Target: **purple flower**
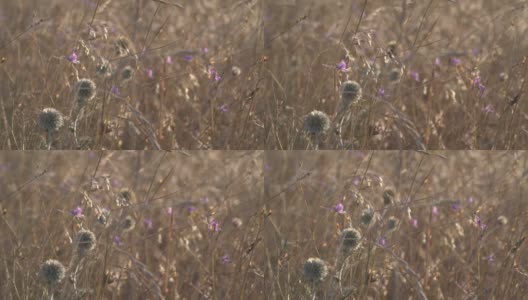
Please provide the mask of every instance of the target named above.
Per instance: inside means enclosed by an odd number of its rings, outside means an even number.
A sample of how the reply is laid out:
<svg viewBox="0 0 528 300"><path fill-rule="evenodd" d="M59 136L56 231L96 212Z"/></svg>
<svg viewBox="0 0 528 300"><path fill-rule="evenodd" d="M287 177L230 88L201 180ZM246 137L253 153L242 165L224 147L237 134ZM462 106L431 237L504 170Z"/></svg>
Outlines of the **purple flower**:
<svg viewBox="0 0 528 300"><path fill-rule="evenodd" d="M441 63L441 61L439 57L436 57L434 63L435 65L439 66Z"/></svg>
<svg viewBox="0 0 528 300"><path fill-rule="evenodd" d="M196 209L196 207L194 206L189 206L188 208L187 206L187 211L190 213L194 212Z"/></svg>
<svg viewBox="0 0 528 300"><path fill-rule="evenodd" d="M226 113L224 112L228 112L229 111L228 106L227 104L222 104L219 108L220 111Z"/></svg>
<svg viewBox="0 0 528 300"><path fill-rule="evenodd" d="M336 205L332 207L333 211L339 214L343 214L345 213L344 209L344 205L341 203L340 203L336 204Z"/></svg>
<svg viewBox="0 0 528 300"><path fill-rule="evenodd" d="M434 215L438 215L439 213L438 208L435 206L433 206L432 209L432 214Z"/></svg>
<svg viewBox="0 0 528 300"><path fill-rule="evenodd" d="M418 82L420 82L420 77L419 73L415 71L411 71L410 74L410 75L413 79L414 80Z"/></svg>
<svg viewBox="0 0 528 300"><path fill-rule="evenodd" d="M488 104L487 106L482 109L485 113L495 113L495 112L494 108L492 104Z"/></svg>
<svg viewBox="0 0 528 300"><path fill-rule="evenodd" d="M78 59L78 57L76 53L77 52L72 52L67 58L67 60L75 64L77 64L81 62Z"/></svg>
<svg viewBox="0 0 528 300"><path fill-rule="evenodd" d="M172 215L173 211L172 207L168 207L167 209L166 207L166 211L168 215Z"/></svg>
<svg viewBox="0 0 528 300"><path fill-rule="evenodd" d="M211 219L211 221L209 223L209 227L211 231L215 232L219 232L221 229L220 225L215 219Z"/></svg>
<svg viewBox="0 0 528 300"><path fill-rule="evenodd" d="M114 235L113 241L116 245L121 246L122 244L122 240L120 236L116 235L115 237Z"/></svg>
<svg viewBox="0 0 528 300"><path fill-rule="evenodd" d="M478 215L475 215L475 223L481 230L485 230L487 227L487 226L481 219Z"/></svg>
<svg viewBox="0 0 528 300"><path fill-rule="evenodd" d="M172 64L172 57L171 56L167 56L166 59L166 64Z"/></svg>
<svg viewBox="0 0 528 300"><path fill-rule="evenodd" d="M148 78L153 79L153 70L150 68L149 67L146 71L146 74Z"/></svg>
<svg viewBox="0 0 528 300"><path fill-rule="evenodd" d="M471 196L470 197L469 196L467 200L469 203L473 203L474 202L474 198Z"/></svg>
<svg viewBox="0 0 528 300"><path fill-rule="evenodd" d="M386 95L384 88L379 88L377 94L378 96L384 98Z"/></svg>
<svg viewBox="0 0 528 300"><path fill-rule="evenodd" d="M184 58L186 61L191 61L193 58L193 56L191 55L185 55Z"/></svg>
<svg viewBox="0 0 528 300"><path fill-rule="evenodd" d="M343 72L346 71L347 67L346 61L342 60L340 62L336 64L336 68L341 71Z"/></svg>
<svg viewBox="0 0 528 300"><path fill-rule="evenodd" d="M79 206L78 206L69 212L75 217L82 217L83 215L83 211L81 207Z"/></svg>
<svg viewBox="0 0 528 300"><path fill-rule="evenodd" d="M229 264L231 263L231 259L230 259L229 255L225 254L227 255L222 256L221 258L221 262L224 264Z"/></svg>
<svg viewBox="0 0 528 300"><path fill-rule="evenodd" d="M377 243L383 247L385 247L387 243L387 241L385 237L382 236L377 239Z"/></svg>
<svg viewBox="0 0 528 300"><path fill-rule="evenodd" d="M146 219L144 220L144 224L148 229L152 229L153 227L153 223L151 219Z"/></svg>
<svg viewBox="0 0 528 300"><path fill-rule="evenodd" d="M456 203L451 205L451 209L455 210L456 211L460 209L460 204Z"/></svg>
<svg viewBox="0 0 528 300"><path fill-rule="evenodd" d="M455 57L451 59L451 63L456 66L460 65L461 64L461 60L458 58Z"/></svg>
<svg viewBox="0 0 528 300"><path fill-rule="evenodd" d="M411 219L411 224L414 228L418 228L418 220L416 218L412 218L414 219Z"/></svg>
<svg viewBox="0 0 528 300"><path fill-rule="evenodd" d="M483 84L480 76L476 76L473 80L473 86L478 89L479 92L478 93L479 97L480 95L481 97L486 89L486 86L484 85Z"/></svg>
<svg viewBox="0 0 528 300"><path fill-rule="evenodd" d="M207 52L208 54L209 50L207 47L205 47L201 49L202 53L206 54Z"/></svg>
<svg viewBox="0 0 528 300"><path fill-rule="evenodd" d="M495 261L495 257L493 253L489 255L484 258L486 260L491 263Z"/></svg>
<svg viewBox="0 0 528 300"><path fill-rule="evenodd" d="M119 89L116 85L113 85L111 89L111 93L115 95L116 96L121 96Z"/></svg>

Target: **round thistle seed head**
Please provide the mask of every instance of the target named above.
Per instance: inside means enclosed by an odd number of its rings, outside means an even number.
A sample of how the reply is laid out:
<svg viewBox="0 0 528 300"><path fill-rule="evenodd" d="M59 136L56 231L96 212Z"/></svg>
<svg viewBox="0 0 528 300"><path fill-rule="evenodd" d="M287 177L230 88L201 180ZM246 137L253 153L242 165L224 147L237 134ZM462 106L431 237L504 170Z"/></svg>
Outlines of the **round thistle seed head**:
<svg viewBox="0 0 528 300"><path fill-rule="evenodd" d="M306 280L310 282L319 282L324 280L324 279L328 274L328 268L325 262L322 260L318 258L310 258L305 262L304 267L303 274Z"/></svg>
<svg viewBox="0 0 528 300"><path fill-rule="evenodd" d="M62 114L57 110L53 108L44 108L40 113L38 117L38 122L40 127L47 131L54 131L58 130L62 126L64 122Z"/></svg>
<svg viewBox="0 0 528 300"><path fill-rule="evenodd" d="M233 66L231 70L233 76L237 77L238 76L241 74L241 69L239 67L235 66Z"/></svg>
<svg viewBox="0 0 528 300"><path fill-rule="evenodd" d="M347 104L348 103L356 102L360 100L362 96L362 90L360 85L355 81L346 81L342 84L341 89L341 93L342 101L346 100Z"/></svg>
<svg viewBox="0 0 528 300"><path fill-rule="evenodd" d="M329 130L330 126L330 119L325 113L320 111L314 110L304 117L304 127L305 131L309 134L323 134Z"/></svg>
<svg viewBox="0 0 528 300"><path fill-rule="evenodd" d="M39 275L40 279L47 285L54 285L60 283L64 279L66 271L64 266L58 260L49 259L42 264L40 268Z"/></svg>
<svg viewBox="0 0 528 300"><path fill-rule="evenodd" d="M506 216L502 215L497 218L497 219L500 225L506 225L508 224L508 220Z"/></svg>
<svg viewBox="0 0 528 300"><path fill-rule="evenodd" d="M126 232L130 231L134 229L136 224L135 219L131 216L126 216L122 222L122 227L124 232Z"/></svg>
<svg viewBox="0 0 528 300"><path fill-rule="evenodd" d="M361 233L356 229L351 227L343 230L341 234L341 248L344 252L348 252L359 249L361 238Z"/></svg>
<svg viewBox="0 0 528 300"><path fill-rule="evenodd" d="M396 195L393 189L389 188L383 192L383 195L384 205L390 205L394 203L394 200Z"/></svg>
<svg viewBox="0 0 528 300"><path fill-rule="evenodd" d="M127 66L123 68L121 72L121 76L124 81L130 80L133 76L134 74L134 70L131 66Z"/></svg>
<svg viewBox="0 0 528 300"><path fill-rule="evenodd" d="M110 211L106 209L103 208L99 214L97 215L96 220L98 224L103 225L107 225L109 216L110 216Z"/></svg>
<svg viewBox="0 0 528 300"><path fill-rule="evenodd" d="M129 203L132 203L135 196L134 192L128 189L124 188L123 189L122 188L118 194L118 200L117 198L118 203L118 206L127 206L131 204Z"/></svg>
<svg viewBox="0 0 528 300"><path fill-rule="evenodd" d="M104 60L100 63L100 64L96 66L96 74L102 77L105 77L110 76L111 72L111 67L108 61Z"/></svg>
<svg viewBox="0 0 528 300"><path fill-rule="evenodd" d="M82 255L94 249L96 245L96 238L93 232L83 229L77 233L75 241L77 252Z"/></svg>
<svg viewBox="0 0 528 300"><path fill-rule="evenodd" d="M393 83L399 81L401 77L402 74L401 69L397 68L394 68L389 72L388 77L389 81Z"/></svg>
<svg viewBox="0 0 528 300"><path fill-rule="evenodd" d="M83 105L94 98L96 93L96 86L95 84L92 80L84 78L78 81L76 85L76 99L79 104Z"/></svg>
<svg viewBox="0 0 528 300"><path fill-rule="evenodd" d="M361 212L360 219L360 223L365 226L369 226L373 224L375 221L375 213L373 209L369 207L370 208L365 209Z"/></svg>
<svg viewBox="0 0 528 300"><path fill-rule="evenodd" d="M396 217L392 216L388 218L387 225L387 230L392 231L396 230L398 226L399 222L399 221Z"/></svg>

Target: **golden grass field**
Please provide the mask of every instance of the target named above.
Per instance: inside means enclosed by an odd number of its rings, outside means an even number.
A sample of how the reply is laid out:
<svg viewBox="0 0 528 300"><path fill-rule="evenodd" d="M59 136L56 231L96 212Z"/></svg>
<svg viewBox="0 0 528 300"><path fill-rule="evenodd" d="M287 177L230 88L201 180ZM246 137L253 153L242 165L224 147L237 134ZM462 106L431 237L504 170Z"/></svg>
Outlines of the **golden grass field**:
<svg viewBox="0 0 528 300"><path fill-rule="evenodd" d="M319 1L297 0L200 0L78 0L2 1L0 5L0 141L2 149L221 149L497 149L526 149L528 142L528 120L526 99L528 11L525 1L513 0L498 1L412 0ZM305 132L304 117L316 109L328 115L330 129L315 138ZM341 85L348 80L357 81L363 96L338 117ZM61 128L44 129L38 115L46 108L55 108L64 116ZM77 82L85 78L94 81L94 97L80 105Z"/></svg>
<svg viewBox="0 0 528 300"><path fill-rule="evenodd" d="M0 294L6 299L524 299L528 289L528 250L526 245L528 206L526 199L528 152L506 152L450 151L426 153L400 151L241 152L237 151L177 152L58 152L5 152L0 155L1 180L0 221L1 251ZM310 281L303 264L310 258L320 258L326 263L326 274L321 281ZM65 268L61 280L46 282L40 267L49 259L58 260ZM342 251L341 231L350 226L362 234L356 250L346 253ZM93 232L95 242L83 253L77 237L84 229Z"/></svg>

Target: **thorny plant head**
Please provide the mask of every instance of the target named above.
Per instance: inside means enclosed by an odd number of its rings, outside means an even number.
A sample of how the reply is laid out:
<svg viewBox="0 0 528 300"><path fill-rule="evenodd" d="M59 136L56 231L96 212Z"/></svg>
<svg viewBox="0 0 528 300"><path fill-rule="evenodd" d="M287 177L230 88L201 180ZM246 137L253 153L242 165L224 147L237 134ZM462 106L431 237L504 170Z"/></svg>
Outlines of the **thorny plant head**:
<svg viewBox="0 0 528 300"><path fill-rule="evenodd" d="M316 283L314 282L319 282L323 281L328 274L328 268L326 262L319 258L310 258L304 263L303 272L304 278L309 282Z"/></svg>
<svg viewBox="0 0 528 300"><path fill-rule="evenodd" d="M375 223L376 219L375 211L370 207L363 210L360 215L360 222L363 226L367 227Z"/></svg>
<svg viewBox="0 0 528 300"><path fill-rule="evenodd" d="M75 240L75 245L77 253L82 256L91 251L95 248L96 244L96 239L95 235L92 231L84 229L81 229L77 234Z"/></svg>
<svg viewBox="0 0 528 300"><path fill-rule="evenodd" d="M322 111L314 110L304 117L304 128L307 134L318 135L326 133L330 127L330 120L328 116Z"/></svg>
<svg viewBox="0 0 528 300"><path fill-rule="evenodd" d="M133 76L135 72L133 68L130 66L125 66L121 71L121 77L123 81L127 81L131 79Z"/></svg>
<svg viewBox="0 0 528 300"><path fill-rule="evenodd" d="M95 83L91 80L86 78L83 78L78 81L75 88L75 94L77 103L81 106L83 106L94 98L96 93L96 87Z"/></svg>
<svg viewBox="0 0 528 300"><path fill-rule="evenodd" d="M126 232L132 231L135 227L136 223L135 219L132 216L128 215L123 220L121 224L123 231Z"/></svg>
<svg viewBox="0 0 528 300"><path fill-rule="evenodd" d="M50 286L55 285L59 283L63 280L65 276L66 270L62 263L58 261L53 259L49 259L44 262L40 267L39 276L42 281L46 284Z"/></svg>
<svg viewBox="0 0 528 300"><path fill-rule="evenodd" d="M64 122L62 114L57 110L53 108L44 108L40 113L38 117L38 122L40 127L49 132L52 131L56 131L62 127Z"/></svg>
<svg viewBox="0 0 528 300"><path fill-rule="evenodd" d="M361 233L356 229L351 227L343 230L341 234L340 246L342 252L347 253L358 249L360 245L361 241Z"/></svg>

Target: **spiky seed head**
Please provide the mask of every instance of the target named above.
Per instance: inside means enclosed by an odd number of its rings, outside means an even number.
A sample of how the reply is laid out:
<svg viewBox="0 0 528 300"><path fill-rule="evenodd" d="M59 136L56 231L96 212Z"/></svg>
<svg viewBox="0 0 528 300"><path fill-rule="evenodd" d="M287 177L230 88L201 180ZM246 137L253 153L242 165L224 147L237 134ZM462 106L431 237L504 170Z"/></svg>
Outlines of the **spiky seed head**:
<svg viewBox="0 0 528 300"><path fill-rule="evenodd" d="M233 66L231 70L233 76L235 76L235 77L240 75L241 73L241 69L239 67L235 66Z"/></svg>
<svg viewBox="0 0 528 300"><path fill-rule="evenodd" d="M310 282L319 282L324 280L324 279L328 274L328 269L327 265L322 259L316 258L310 258L305 262L304 267L304 269L303 274L306 280Z"/></svg>
<svg viewBox="0 0 528 300"><path fill-rule="evenodd" d="M392 58L397 55L397 46L398 46L397 42L393 40L394 41L390 41L387 46L387 54Z"/></svg>
<svg viewBox="0 0 528 300"><path fill-rule="evenodd" d="M508 224L508 220L506 216L502 215L497 218L497 219L500 225L506 225Z"/></svg>
<svg viewBox="0 0 528 300"><path fill-rule="evenodd" d="M369 226L375 223L375 213L373 209L369 207L363 210L360 215L360 223L363 225L368 227Z"/></svg>
<svg viewBox="0 0 528 300"><path fill-rule="evenodd" d="M86 78L82 78L77 82L76 87L76 101L81 105L83 105L94 98L96 93L96 87L95 83L91 80Z"/></svg>
<svg viewBox="0 0 528 300"><path fill-rule="evenodd" d="M131 66L126 66L122 69L121 74L121 76L124 81L130 80L133 76L135 71L134 70Z"/></svg>
<svg viewBox="0 0 528 300"><path fill-rule="evenodd" d="M351 227L343 230L341 234L341 250L344 252L348 252L356 250L359 248L361 240L361 233L356 229Z"/></svg>
<svg viewBox="0 0 528 300"><path fill-rule="evenodd" d="M108 61L104 60L100 63L100 64L96 66L96 74L100 76L105 77L109 76L111 73L111 67Z"/></svg>
<svg viewBox="0 0 528 300"><path fill-rule="evenodd" d="M77 252L81 255L83 255L90 251L91 251L95 248L96 244L96 238L93 232L89 230L83 229L77 233L75 241Z"/></svg>
<svg viewBox="0 0 528 300"><path fill-rule="evenodd" d="M330 119L325 113L320 111L314 110L304 117L304 127L305 131L309 134L323 134L327 132L330 127Z"/></svg>
<svg viewBox="0 0 528 300"><path fill-rule="evenodd" d="M390 82L396 82L400 80L402 73L401 69L397 68L395 68L391 70L388 75L388 78Z"/></svg>
<svg viewBox="0 0 528 300"><path fill-rule="evenodd" d="M118 196L122 202L123 205L129 205L133 200L135 196L134 192L126 188L124 188L119 191Z"/></svg>
<svg viewBox="0 0 528 300"><path fill-rule="evenodd" d="M383 193L383 197L384 205L388 206L394 203L394 200L396 195L394 190L390 188L387 188Z"/></svg>
<svg viewBox="0 0 528 300"><path fill-rule="evenodd" d="M132 216L128 215L130 216L126 216L122 222L122 227L124 232L126 232L130 231L134 229L136 224L135 220Z"/></svg>
<svg viewBox="0 0 528 300"><path fill-rule="evenodd" d="M124 56L128 54L130 52L129 47L130 49L130 44L129 40L125 37L124 36L120 36L116 41L115 47L116 51L116 55L120 56Z"/></svg>
<svg viewBox="0 0 528 300"><path fill-rule="evenodd" d="M62 127L64 122L62 114L57 110L53 108L44 108L40 113L38 117L38 122L40 127L47 131L55 131Z"/></svg>
<svg viewBox="0 0 528 300"><path fill-rule="evenodd" d="M387 229L388 231L392 231L396 230L399 224L399 220L396 217L392 216L387 220Z"/></svg>
<svg viewBox="0 0 528 300"><path fill-rule="evenodd" d="M110 211L106 209L103 208L97 216L96 219L97 223L98 223L101 225L105 225L108 223L108 219L110 215Z"/></svg>
<svg viewBox="0 0 528 300"><path fill-rule="evenodd" d="M350 103L359 101L362 96L362 90L360 85L355 81L346 81L342 84L341 89L341 96L343 100L345 100Z"/></svg>
<svg viewBox="0 0 528 300"><path fill-rule="evenodd" d="M39 273L40 278L45 284L50 285L54 285L60 283L64 279L66 271L64 266L59 261L52 259L48 259L41 265Z"/></svg>

